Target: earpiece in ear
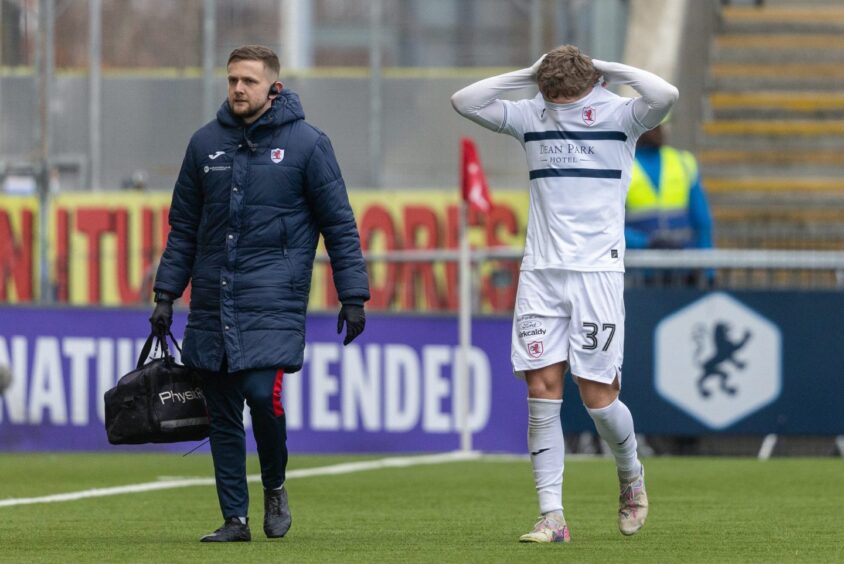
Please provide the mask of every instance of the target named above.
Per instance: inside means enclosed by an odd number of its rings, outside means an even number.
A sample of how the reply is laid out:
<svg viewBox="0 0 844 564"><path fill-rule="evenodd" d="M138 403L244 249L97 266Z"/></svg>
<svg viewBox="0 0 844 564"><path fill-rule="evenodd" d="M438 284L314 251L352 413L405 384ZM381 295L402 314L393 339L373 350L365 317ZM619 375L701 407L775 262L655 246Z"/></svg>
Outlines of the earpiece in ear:
<svg viewBox="0 0 844 564"><path fill-rule="evenodd" d="M268 95L269 96L277 95L280 93L280 89L278 88L277 84L273 84L270 89Z"/></svg>

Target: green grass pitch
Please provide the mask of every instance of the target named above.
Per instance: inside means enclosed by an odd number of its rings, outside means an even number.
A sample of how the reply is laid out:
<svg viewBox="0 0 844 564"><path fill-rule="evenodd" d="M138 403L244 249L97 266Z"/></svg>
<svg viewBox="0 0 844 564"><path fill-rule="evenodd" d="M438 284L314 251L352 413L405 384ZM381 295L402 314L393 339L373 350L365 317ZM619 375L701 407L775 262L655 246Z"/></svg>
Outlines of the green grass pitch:
<svg viewBox="0 0 844 564"><path fill-rule="evenodd" d="M844 562L844 461L837 459L776 459L765 462L731 458L653 458L645 460L652 514L641 533L626 539L617 530L615 520L617 485L613 464L607 459L567 460L564 503L574 542L567 545L521 545L517 537L531 528L538 512L528 460L491 458L481 460L375 470L332 476L294 478L288 484L294 526L284 539L268 541L262 533L262 497L260 484L251 484L253 542L222 545L198 543L198 537L222 524L213 487L199 486L54 503L0 507L0 562L291 562L601 562ZM1 454L0 459L0 500L154 481L163 476L212 476L210 455L112 454ZM374 458L294 456L289 467L297 469ZM249 458L249 473L258 473L257 460Z"/></svg>

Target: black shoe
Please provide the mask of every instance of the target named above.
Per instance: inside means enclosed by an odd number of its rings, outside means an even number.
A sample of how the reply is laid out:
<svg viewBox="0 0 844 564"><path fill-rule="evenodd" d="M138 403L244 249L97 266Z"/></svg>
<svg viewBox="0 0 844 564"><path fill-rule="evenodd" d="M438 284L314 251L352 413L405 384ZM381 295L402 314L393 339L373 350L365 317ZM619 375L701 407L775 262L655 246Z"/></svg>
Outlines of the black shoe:
<svg viewBox="0 0 844 564"><path fill-rule="evenodd" d="M241 523L240 518L234 517L226 520L222 526L212 533L202 536L200 542L242 542L251 541L251 533L248 524L248 519L246 524Z"/></svg>
<svg viewBox="0 0 844 564"><path fill-rule="evenodd" d="M292 523L292 518L288 504L288 498L286 488L282 487L282 489L264 490L264 532L268 538L279 538L284 536L290 528Z"/></svg>

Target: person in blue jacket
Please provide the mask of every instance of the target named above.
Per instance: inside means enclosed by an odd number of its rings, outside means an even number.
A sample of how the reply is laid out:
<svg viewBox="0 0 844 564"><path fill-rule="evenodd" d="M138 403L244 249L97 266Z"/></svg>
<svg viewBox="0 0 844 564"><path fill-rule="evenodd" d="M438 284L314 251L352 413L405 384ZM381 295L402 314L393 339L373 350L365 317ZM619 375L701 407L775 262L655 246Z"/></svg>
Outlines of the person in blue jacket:
<svg viewBox="0 0 844 564"><path fill-rule="evenodd" d="M626 204L625 242L628 249L703 249L712 248L712 220L705 192L702 186L697 162L691 153L673 148L665 144L663 126L660 125L640 136L637 144ZM698 274L683 271L683 279L692 285ZM653 281L655 273L647 273L647 280ZM707 278L711 279L713 273L707 272Z"/></svg>
<svg viewBox="0 0 844 564"><path fill-rule="evenodd" d="M332 267L334 283L342 306L338 317L338 334L346 326L345 346L365 328L364 304L370 297L367 271L361 250L360 239L342 176L328 136L305 121L298 94L284 88L279 79L280 64L277 55L267 47L251 45L232 50L227 65L228 94L215 119L197 131L190 140L173 194L169 217L171 229L154 284L156 307L150 320L155 334L169 334L173 303L191 282L190 310L183 345L183 364L199 371L211 421L210 440L218 497L224 520L223 526L200 539L204 542L250 541L243 405L250 407L264 490L264 532L270 539L284 536L292 525L284 483L288 457L285 418L281 398L284 374L299 371L303 364L306 311L317 242L322 234Z"/></svg>

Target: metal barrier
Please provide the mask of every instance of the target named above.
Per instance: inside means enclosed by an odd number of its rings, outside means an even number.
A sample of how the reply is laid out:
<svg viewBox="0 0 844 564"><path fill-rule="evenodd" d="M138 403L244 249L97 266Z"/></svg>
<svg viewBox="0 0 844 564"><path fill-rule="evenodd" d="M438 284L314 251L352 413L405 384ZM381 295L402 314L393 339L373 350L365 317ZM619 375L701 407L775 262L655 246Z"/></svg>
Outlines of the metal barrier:
<svg viewBox="0 0 844 564"><path fill-rule="evenodd" d="M629 288L648 287L689 287L707 289L844 289L844 251L802 251L735 249L709 249L705 250L628 250L625 257L626 283ZM473 250L470 258L476 270L475 281L478 285L481 277L476 273L486 263L497 260L497 264L488 274L494 285L497 279L501 285L516 284L512 277L522 257L522 250L512 248ZM459 261L459 252L455 249L437 249L433 250L408 250L379 253L370 252L365 255L369 264L388 263L409 264L430 263L451 263ZM317 262L327 262L327 255L317 255Z"/></svg>

